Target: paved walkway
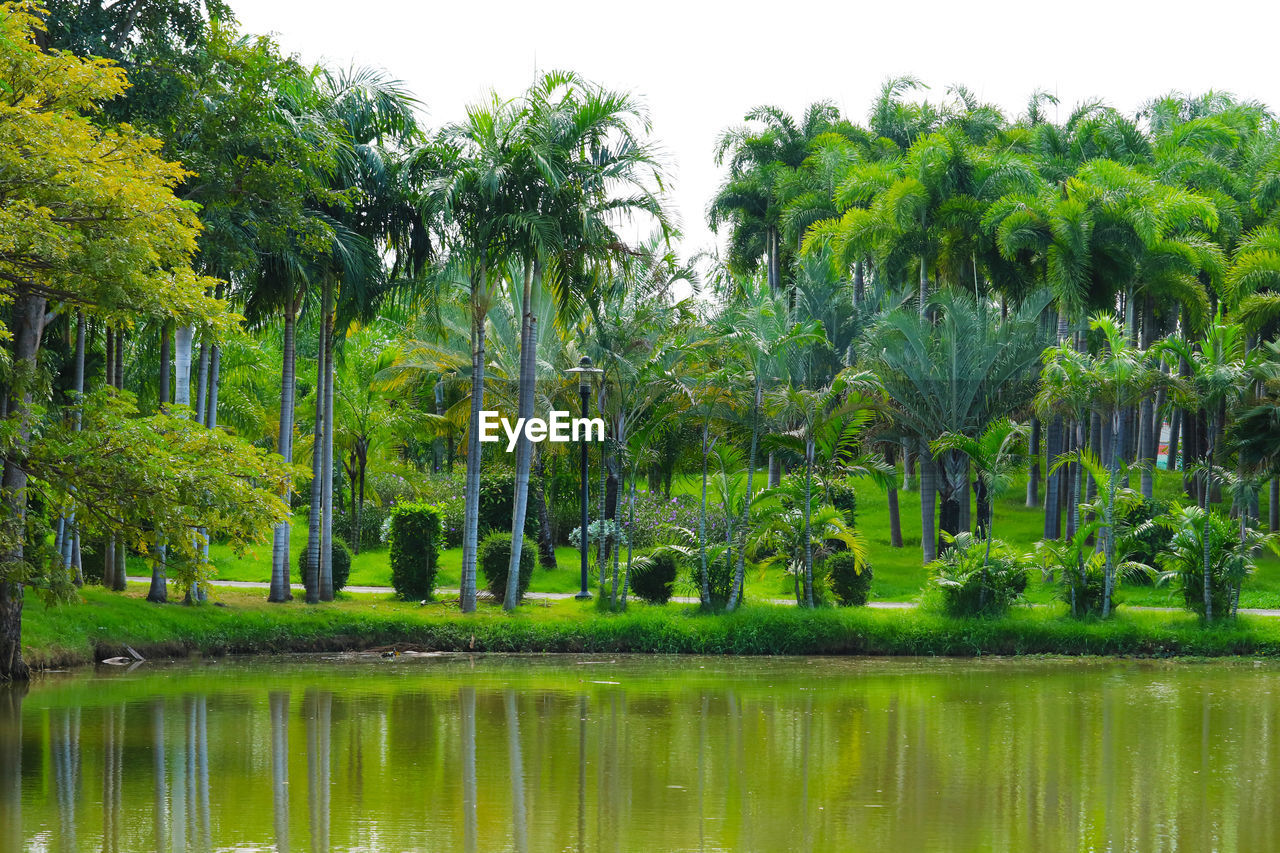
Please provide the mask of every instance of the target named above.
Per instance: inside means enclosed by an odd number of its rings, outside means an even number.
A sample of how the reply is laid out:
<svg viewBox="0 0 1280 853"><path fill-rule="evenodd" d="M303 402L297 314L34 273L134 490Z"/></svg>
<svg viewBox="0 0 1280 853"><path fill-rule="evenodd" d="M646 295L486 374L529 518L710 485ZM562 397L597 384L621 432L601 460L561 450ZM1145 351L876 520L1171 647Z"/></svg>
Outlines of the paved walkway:
<svg viewBox="0 0 1280 853"><path fill-rule="evenodd" d="M238 589L269 589L270 583L214 579L210 584L215 587ZM345 591L357 593L390 595L394 593L394 588L382 586L346 586ZM531 592L526 593L525 598L533 600L566 600L574 598L574 593ZM919 606L913 602L886 602L872 601L865 606L877 609L911 609ZM1274 617L1280 617L1280 609L1240 608L1240 614ZM1131 605L1124 605L1130 609L1157 612L1181 612L1181 608ZM436 594L448 597L460 596L460 589L438 589ZM672 597L672 602L689 604L698 603L697 597ZM794 599L766 599L766 603L785 605L795 605ZM150 582L150 577L133 576L126 579L130 582L145 584ZM302 584L292 584L291 589L296 592L305 592Z"/></svg>

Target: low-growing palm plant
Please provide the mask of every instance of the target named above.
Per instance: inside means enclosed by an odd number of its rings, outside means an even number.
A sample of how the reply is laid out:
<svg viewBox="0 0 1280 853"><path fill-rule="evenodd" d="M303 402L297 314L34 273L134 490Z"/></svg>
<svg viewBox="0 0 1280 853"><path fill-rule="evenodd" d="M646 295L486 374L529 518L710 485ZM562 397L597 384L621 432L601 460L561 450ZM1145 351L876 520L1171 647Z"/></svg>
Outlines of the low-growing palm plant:
<svg viewBox="0 0 1280 853"><path fill-rule="evenodd" d="M997 541L992 548L989 542L983 543L967 531L954 536L943 533L949 546L942 556L929 564L935 586L941 594L943 611L954 616L1001 615L1011 606L1021 600L1028 582L1027 559L1013 551L1007 544Z"/></svg>
<svg viewBox="0 0 1280 853"><path fill-rule="evenodd" d="M1160 519L1160 524L1171 532L1167 548L1161 556L1161 582L1176 580L1181 588L1187 608L1199 614L1207 621L1235 616L1238 608L1238 590L1243 581L1254 569L1256 554L1265 546L1280 555L1280 536L1248 528L1238 531L1232 520L1214 510L1192 505L1178 508Z"/></svg>
<svg viewBox="0 0 1280 853"><path fill-rule="evenodd" d="M793 579L797 605L814 607L812 566L834 551L833 543L839 543L852 552L862 565L869 559L869 549L864 538L849 526L842 512L831 505L816 506L808 514L803 511L804 488L789 478L779 486L761 493L754 503L754 526L748 544L748 553L765 564L782 563Z"/></svg>

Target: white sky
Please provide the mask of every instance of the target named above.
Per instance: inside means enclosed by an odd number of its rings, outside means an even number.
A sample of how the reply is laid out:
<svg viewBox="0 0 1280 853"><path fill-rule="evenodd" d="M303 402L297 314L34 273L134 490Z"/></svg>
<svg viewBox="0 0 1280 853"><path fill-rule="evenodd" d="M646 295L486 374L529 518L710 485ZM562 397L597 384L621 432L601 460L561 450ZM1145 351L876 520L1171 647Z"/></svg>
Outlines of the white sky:
<svg viewBox="0 0 1280 853"><path fill-rule="evenodd" d="M710 246L713 238L704 221L705 204L722 178L711 157L716 134L757 104L777 104L797 116L813 100L833 99L846 115L861 123L884 78L911 73L932 86L926 97L941 99L948 84L962 83L1015 117L1037 86L1059 94L1063 115L1077 102L1097 96L1128 112L1148 98L1172 90L1199 92L1212 88L1263 101L1280 111L1280 3L1272 2L1052 2L988 0L903 2L771 3L650 0L634 3L483 0L231 0L245 32L275 34L283 49L309 62L377 64L403 80L426 105L431 127L461 118L464 105L482 99L490 88L509 98L531 83L535 69L569 68L610 87L630 90L644 98L675 177L672 201L686 234L683 255Z"/></svg>

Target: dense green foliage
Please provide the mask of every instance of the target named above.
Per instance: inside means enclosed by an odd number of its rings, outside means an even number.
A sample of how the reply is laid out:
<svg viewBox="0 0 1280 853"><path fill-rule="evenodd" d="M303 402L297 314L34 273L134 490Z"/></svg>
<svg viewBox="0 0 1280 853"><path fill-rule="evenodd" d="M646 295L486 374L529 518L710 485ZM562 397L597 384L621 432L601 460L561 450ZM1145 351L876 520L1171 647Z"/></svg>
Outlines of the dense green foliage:
<svg viewBox="0 0 1280 853"><path fill-rule="evenodd" d="M827 557L823 564L829 588L840 606L861 606L866 604L870 597L873 579L873 570L871 565L860 559L852 551L838 551Z"/></svg>
<svg viewBox="0 0 1280 853"><path fill-rule="evenodd" d="M679 569L679 562L676 554L668 550L660 549L643 561L636 561L631 571L630 578L631 589L638 598L652 604L666 604L672 596Z"/></svg>
<svg viewBox="0 0 1280 853"><path fill-rule="evenodd" d="M352 562L352 555L344 540L338 537L334 537L332 543L333 565L333 588L336 593L341 590L348 584ZM299 583L306 570L306 557L308 548L304 546L298 555L297 563Z"/></svg>
<svg viewBox="0 0 1280 853"><path fill-rule="evenodd" d="M478 557L478 564L487 588L497 602L505 603L508 587L508 571L510 563L512 546L512 538L510 533L495 531L486 536L480 543ZM519 561L519 576L517 590L518 597L522 598L527 591L532 578L536 561L536 545L526 537Z"/></svg>
<svg viewBox="0 0 1280 853"><path fill-rule="evenodd" d="M762 589L804 605L866 602L874 565L897 599L917 593L922 565L945 612L999 617L1024 594L1028 567L1039 565L1074 617L1112 617L1124 582L1172 583L1206 624L1236 617L1243 587L1280 522L1280 125L1265 105L1218 93L1155 97L1133 116L1092 101L1051 122L1041 92L1014 118L957 86L941 101L916 100L919 80L889 79L861 123L824 101L795 118L772 106L755 107L714 148L725 177L706 211L726 250L682 261L665 191L668 171L641 100L563 70L541 73L515 97L495 93L434 130L408 87L377 69L306 67L265 38L241 37L224 5L152 0L142 4L0 4L0 173L12 176L0 201L0 448L5 458L0 581L0 676L23 674L17 653L25 588L62 598L93 577L121 591L130 554L150 563L152 602L166 602L171 580L202 601L214 554L271 539L271 602L289 601L289 568L299 564L309 604L329 600L355 562L388 539L391 581L404 600L432 598L440 549L457 547L461 609L474 611L479 576L509 609L523 596L535 552L548 570L581 523L576 445L477 440L481 410L523 419L581 407L577 365L590 412L605 421L605 442L590 442L588 556L606 609L625 609L627 594L662 601L679 552L678 588L709 611L733 611ZM1041 523L994 537L997 504L1016 481ZM869 497L887 511L868 525Z"/></svg>
<svg viewBox="0 0 1280 853"><path fill-rule="evenodd" d="M402 600L417 601L432 599L435 587L439 549L443 541L441 513L437 507L423 504L403 504L394 508L390 517L390 551L391 583L397 594Z"/></svg>
<svg viewBox="0 0 1280 853"><path fill-rule="evenodd" d="M1003 615L1013 605L1021 601L1028 585L1029 566L1003 542L993 542L988 554L987 543L962 533L952 541L946 551L932 565L934 581L942 612L949 615L965 617Z"/></svg>

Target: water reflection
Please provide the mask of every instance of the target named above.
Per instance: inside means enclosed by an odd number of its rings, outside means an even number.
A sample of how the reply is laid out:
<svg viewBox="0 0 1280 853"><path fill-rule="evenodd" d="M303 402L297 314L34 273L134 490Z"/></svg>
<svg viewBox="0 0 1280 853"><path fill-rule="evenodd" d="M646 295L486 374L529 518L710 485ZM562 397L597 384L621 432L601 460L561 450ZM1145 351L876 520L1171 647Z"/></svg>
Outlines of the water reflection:
<svg viewBox="0 0 1280 853"><path fill-rule="evenodd" d="M268 697L270 716L273 823L275 847L279 853L289 853L289 753L288 730L290 696L287 691L271 690Z"/></svg>
<svg viewBox="0 0 1280 853"><path fill-rule="evenodd" d="M285 851L687 849L1033 850L1066 849L1269 850L1280 822L1272 806L1280 781L1273 734L1280 723L1280 667L1258 664L1169 665L1126 662L993 662L632 660L579 667L569 660L446 658L392 665L294 662L283 668L229 662L215 672L175 666L160 676L87 674L36 683L30 693L0 687L0 849L208 851L231 848Z"/></svg>
<svg viewBox="0 0 1280 853"><path fill-rule="evenodd" d="M22 754L24 741L23 732L22 703L26 692L26 685L10 685L0 684L0 839L4 850L20 850L23 846L22 786L23 772Z"/></svg>

